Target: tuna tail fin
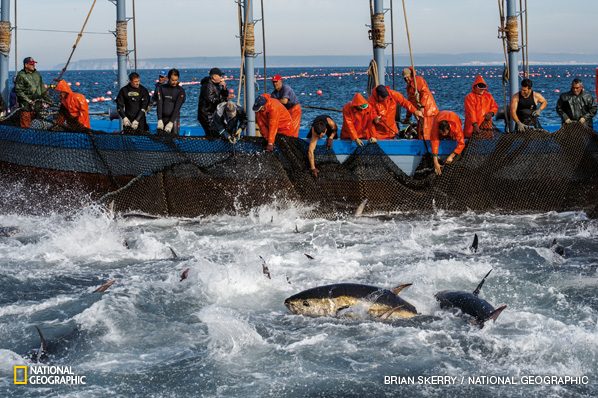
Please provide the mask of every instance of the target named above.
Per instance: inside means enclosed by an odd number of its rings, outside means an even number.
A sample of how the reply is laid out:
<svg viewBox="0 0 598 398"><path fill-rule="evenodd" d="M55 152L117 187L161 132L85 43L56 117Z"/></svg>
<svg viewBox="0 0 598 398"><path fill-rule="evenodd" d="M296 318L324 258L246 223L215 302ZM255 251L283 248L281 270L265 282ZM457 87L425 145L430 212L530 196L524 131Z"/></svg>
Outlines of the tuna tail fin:
<svg viewBox="0 0 598 398"><path fill-rule="evenodd" d="M403 290L411 286L412 284L413 283L409 283L405 284L402 284L395 287L390 290L396 295L399 295L402 291Z"/></svg>
<svg viewBox="0 0 598 398"><path fill-rule="evenodd" d="M360 204L356 210L354 214L354 217L361 217L366 206L368 202L368 200L366 197Z"/></svg>
<svg viewBox="0 0 598 398"><path fill-rule="evenodd" d="M478 285L474 291L473 293L476 297L478 295L486 279L492 271L492 268L485 276Z"/></svg>
<svg viewBox="0 0 598 398"><path fill-rule="evenodd" d="M498 317L507 306L508 305L502 305L493 311L487 318L480 322L479 323L481 329L483 327L485 322L491 320L493 320L494 323Z"/></svg>
<svg viewBox="0 0 598 398"><path fill-rule="evenodd" d="M35 326L40 338L40 347L38 351L37 350L37 355L36 362L38 362L39 363L43 355L45 355L48 349L47 342L38 326Z"/></svg>
<svg viewBox="0 0 598 398"><path fill-rule="evenodd" d="M385 312L379 316L379 319L384 320L385 320L389 319L392 314L403 307L403 305L399 305L399 306L392 308Z"/></svg>
<svg viewBox="0 0 598 398"><path fill-rule="evenodd" d="M470 246L470 250L475 253L477 252L478 248L478 237L477 233L473 235L475 236L474 237L472 245Z"/></svg>

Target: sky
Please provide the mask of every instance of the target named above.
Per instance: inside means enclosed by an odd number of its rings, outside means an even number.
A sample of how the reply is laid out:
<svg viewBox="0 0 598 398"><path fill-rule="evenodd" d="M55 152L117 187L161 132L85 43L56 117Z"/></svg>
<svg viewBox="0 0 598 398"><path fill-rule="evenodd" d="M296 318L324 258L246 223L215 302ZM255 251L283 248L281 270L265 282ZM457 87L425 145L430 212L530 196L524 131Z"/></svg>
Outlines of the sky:
<svg viewBox="0 0 598 398"><path fill-rule="evenodd" d="M203 56L239 56L237 4L232 0L136 0L138 58L188 57ZM369 0L263 0L267 55L359 55L371 53L371 43L367 37L369 18ZM437 53L502 52L502 43L496 38L499 19L497 0L406 0L408 19L414 53ZM528 0L529 48L532 61L534 53L571 53L598 54L598 0ZM79 31L94 0L18 0L18 65L25 56L33 56L39 63L40 70L65 63L76 37L76 33L37 32L25 29L53 29ZM84 34L74 55L73 60L115 57L115 38L109 34ZM115 28L116 8L110 0L97 0L86 31L105 33ZM404 53L408 51L401 0L394 0L395 53ZM256 27L256 50L261 51L261 21ZM261 18L260 1L252 0L255 19ZM386 41L390 43L390 14L386 13ZM133 48L133 21L129 25L129 49ZM132 0L127 0L127 16L132 14ZM11 1L12 24L14 25L14 1ZM14 42L11 57L11 68L14 63ZM391 0L384 0L384 7L390 7Z"/></svg>

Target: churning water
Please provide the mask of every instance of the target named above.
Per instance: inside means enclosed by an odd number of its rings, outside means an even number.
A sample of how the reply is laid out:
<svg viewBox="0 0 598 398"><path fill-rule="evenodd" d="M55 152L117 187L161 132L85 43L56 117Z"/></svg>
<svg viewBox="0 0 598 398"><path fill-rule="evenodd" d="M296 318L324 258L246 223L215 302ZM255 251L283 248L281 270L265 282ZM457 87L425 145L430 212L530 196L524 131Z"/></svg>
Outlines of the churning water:
<svg viewBox="0 0 598 398"><path fill-rule="evenodd" d="M94 205L67 215L25 216L1 214L0 226L11 227L0 240L0 356L0 396L49 397L143 396L148 397L329 397L428 396L581 397L598 396L598 259L598 223L581 213L555 213L521 216L467 213L457 216L441 213L419 217L400 215L392 218L348 217L335 220L304 219L302 207L271 205L244 216L218 216L188 220L114 217ZM403 322L387 323L366 319L311 318L290 314L283 304L285 298L307 288L343 281L371 284L387 288L410 281L414 285L401 294L425 316ZM86 386L13 386L12 365L27 362L21 356L40 344L34 325L38 325L49 340L50 364L72 366L75 373L86 376ZM472 291L489 269L493 269L480 294L494 305L509 305L496 321L479 330L460 315L440 310L433 293L446 289ZM502 376L520 383L526 376L587 376L588 385L524 385L472 384L467 377ZM457 385L417 384L419 376L457 376ZM413 376L417 383L408 385L385 384L385 376ZM554 237L566 250L564 259L549 249ZM117 280L103 295L92 291L108 279ZM475 232L481 239L478 253L470 253L469 247ZM263 275L261 257L265 260L272 279ZM180 281L180 273L189 267L188 279Z"/></svg>

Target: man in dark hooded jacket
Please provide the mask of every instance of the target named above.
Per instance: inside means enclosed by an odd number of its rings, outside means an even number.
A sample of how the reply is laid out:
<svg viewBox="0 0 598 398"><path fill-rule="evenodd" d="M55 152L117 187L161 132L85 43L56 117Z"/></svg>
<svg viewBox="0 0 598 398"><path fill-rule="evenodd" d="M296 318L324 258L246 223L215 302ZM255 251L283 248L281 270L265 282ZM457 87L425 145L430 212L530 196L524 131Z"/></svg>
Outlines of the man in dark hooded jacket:
<svg viewBox="0 0 598 398"><path fill-rule="evenodd" d="M117 110L123 121L123 126L125 131L142 132L148 131L146 120L146 113L149 106L150 98L148 90L140 84L140 77L138 73L134 72L129 75L129 84L121 88L117 97Z"/></svg>
<svg viewBox="0 0 598 398"><path fill-rule="evenodd" d="M583 88L583 83L578 79L574 79L571 85L571 91L561 94L557 103L556 110L562 120L563 124L569 124L573 122L578 122L585 125L590 128L593 128L593 118L596 114L598 109L596 102L590 93Z"/></svg>
<svg viewBox="0 0 598 398"><path fill-rule="evenodd" d="M218 104L226 101L228 96L228 91L226 87L226 82L223 78L223 72L218 68L212 68L209 72L209 76L204 77L201 81L201 87L198 105L198 120L204 130L207 137L214 138L218 138L219 136L218 132L212 129L212 120L217 108Z"/></svg>

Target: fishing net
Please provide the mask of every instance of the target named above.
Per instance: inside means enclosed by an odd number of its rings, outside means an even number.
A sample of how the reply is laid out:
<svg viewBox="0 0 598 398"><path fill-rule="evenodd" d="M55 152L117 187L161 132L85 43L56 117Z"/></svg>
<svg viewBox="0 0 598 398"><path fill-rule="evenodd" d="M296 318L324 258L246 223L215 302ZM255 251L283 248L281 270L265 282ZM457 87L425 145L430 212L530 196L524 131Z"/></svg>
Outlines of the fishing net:
<svg viewBox="0 0 598 398"><path fill-rule="evenodd" d="M276 202L305 202L313 209L311 215L329 217L340 213L353 212L364 199L369 200L365 212L429 212L441 209L449 211L491 211L513 213L578 210L598 214L598 137L595 132L579 124L571 124L554 133L536 129L514 134L498 134L492 139L470 139L461 159L444 167L441 177L434 174L429 155L420 156L420 165L414 176L407 176L377 144L369 144L357 149L342 164L333 151L319 145L315 154L320 178L314 178L309 171L306 141L278 135L275 153L264 152L264 139L245 137L236 144L196 137L176 137L151 135L111 134L94 131L50 131L38 129L22 129L9 125L0 125L0 177L5 187L13 184L44 186L27 196L44 209L58 204L69 205L82 195L112 206L118 211L189 217L222 213L241 214L256 206ZM20 204L13 200L8 205L13 209Z"/></svg>

